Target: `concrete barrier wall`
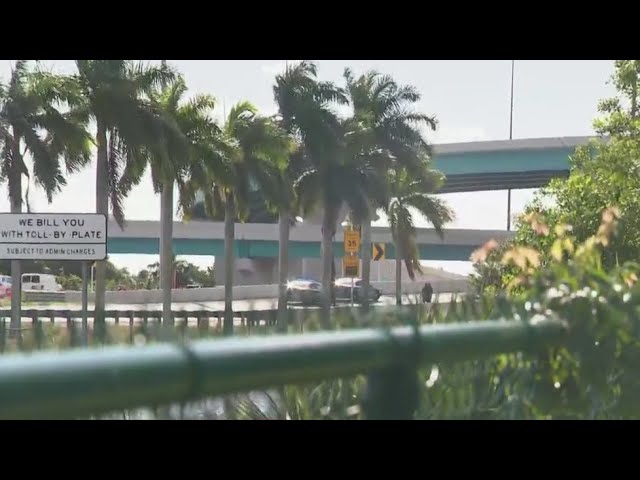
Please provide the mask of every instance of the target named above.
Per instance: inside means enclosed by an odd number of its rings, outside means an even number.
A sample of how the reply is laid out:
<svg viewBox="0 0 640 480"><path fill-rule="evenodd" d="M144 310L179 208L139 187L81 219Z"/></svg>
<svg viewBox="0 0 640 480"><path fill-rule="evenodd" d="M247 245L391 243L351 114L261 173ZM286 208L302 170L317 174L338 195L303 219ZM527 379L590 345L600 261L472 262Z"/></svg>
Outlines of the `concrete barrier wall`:
<svg viewBox="0 0 640 480"><path fill-rule="evenodd" d="M162 290L129 290L127 291L110 291L106 292L106 304L150 304L162 302ZM214 287L212 288L186 289L174 289L172 292L172 300L176 302L195 303L217 301L224 301L224 287ZM235 286L233 289L233 296L234 300L242 300L277 297L278 285L254 285L252 286ZM71 303L79 303L81 300L81 292L65 292L65 301ZM89 301L93 302L94 296L92 292L89 296Z"/></svg>
<svg viewBox="0 0 640 480"><path fill-rule="evenodd" d="M443 293L467 293L469 286L467 280L431 280L430 282L433 288L434 294ZM402 285L402 294L415 294L420 293L425 284L425 281L417 281L415 282L404 282ZM372 285L379 289L383 295L395 295L395 282L388 281L386 282L372 282Z"/></svg>
<svg viewBox="0 0 640 480"><path fill-rule="evenodd" d="M106 291L106 304L153 304L162 302L162 290L130 290L128 291ZM215 287L211 288L189 289L177 289L172 291L172 298L173 302L196 303L218 301L224 301L224 287ZM276 298L278 294L278 284L264 285L238 286L233 287L233 300L244 300L270 298ZM435 294L440 293L467 293L468 285L467 280L431 280ZM395 295L395 282L387 281L385 282L372 282L373 286L381 290L383 295ZM419 293L424 285L424 281L419 282L404 282L402 288L403 294L412 294ZM63 300L69 303L81 303L81 292L63 292ZM93 294L89 294L89 301L93 303ZM37 292L44 294L48 292Z"/></svg>
<svg viewBox="0 0 640 480"><path fill-rule="evenodd" d="M22 299L24 302L43 303L48 303L65 302L66 298L65 292L55 291L23 291L22 295ZM80 296L79 298L78 302L80 302Z"/></svg>

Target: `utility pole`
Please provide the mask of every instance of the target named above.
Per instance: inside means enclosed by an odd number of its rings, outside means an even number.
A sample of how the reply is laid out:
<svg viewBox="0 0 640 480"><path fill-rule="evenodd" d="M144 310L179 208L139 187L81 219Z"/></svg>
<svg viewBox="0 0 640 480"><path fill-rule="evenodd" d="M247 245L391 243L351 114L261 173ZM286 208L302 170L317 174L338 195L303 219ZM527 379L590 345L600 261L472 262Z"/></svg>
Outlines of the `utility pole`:
<svg viewBox="0 0 640 480"><path fill-rule="evenodd" d="M514 95L514 78L515 60L511 60L511 78L510 101L510 109L509 132L509 140L513 140L513 117ZM509 187L507 198L507 231L511 231L511 190Z"/></svg>

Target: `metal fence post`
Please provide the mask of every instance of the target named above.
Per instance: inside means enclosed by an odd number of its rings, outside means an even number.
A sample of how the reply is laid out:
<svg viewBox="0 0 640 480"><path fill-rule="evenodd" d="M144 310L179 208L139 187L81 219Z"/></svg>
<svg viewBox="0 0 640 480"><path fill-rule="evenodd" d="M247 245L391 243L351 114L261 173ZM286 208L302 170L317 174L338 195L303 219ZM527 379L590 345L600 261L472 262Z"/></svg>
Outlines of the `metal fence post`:
<svg viewBox="0 0 640 480"><path fill-rule="evenodd" d="M2 317L1 319L0 317L0 353L4 353L4 352L6 345L6 318Z"/></svg>
<svg viewBox="0 0 640 480"><path fill-rule="evenodd" d="M412 420L419 403L419 386L416 365L396 365L372 371L368 375L366 392L364 404L365 418L369 420Z"/></svg>
<svg viewBox="0 0 640 480"><path fill-rule="evenodd" d="M370 371L367 378L367 387L363 405L365 418L371 420L412 420L419 405L419 391L418 368L420 361L420 340L419 321L417 312L409 309L403 309L401 316L401 322L412 327L413 332L410 343L396 344L396 355L397 361L388 366Z"/></svg>

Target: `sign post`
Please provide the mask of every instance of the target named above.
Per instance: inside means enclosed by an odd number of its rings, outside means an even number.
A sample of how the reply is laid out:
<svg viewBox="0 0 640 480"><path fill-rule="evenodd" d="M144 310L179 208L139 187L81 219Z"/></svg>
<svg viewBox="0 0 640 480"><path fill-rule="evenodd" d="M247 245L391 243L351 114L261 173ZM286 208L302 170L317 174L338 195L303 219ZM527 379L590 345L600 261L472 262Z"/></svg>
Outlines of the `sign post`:
<svg viewBox="0 0 640 480"><path fill-rule="evenodd" d="M86 346L88 342L88 283L90 263L86 261L82 261L82 292L81 299L83 316L82 319L82 330L84 346Z"/></svg>
<svg viewBox="0 0 640 480"><path fill-rule="evenodd" d="M351 305L353 308L354 300L354 278L359 275L359 260L358 253L360 250L361 245L360 230L349 229L344 231L344 249L345 255L343 259L344 269L344 275L351 278L351 282L350 297Z"/></svg>
<svg viewBox="0 0 640 480"><path fill-rule="evenodd" d="M105 260L107 255L107 219L105 214L33 213L0 213L0 259L19 260L54 260L83 261L83 323L87 316L87 261ZM17 319L15 327L20 329L21 301L12 302L12 320ZM20 291L16 292L21 297L21 282L19 282Z"/></svg>
<svg viewBox="0 0 640 480"><path fill-rule="evenodd" d="M351 280L350 299L350 304L352 308L354 305L354 279L352 276Z"/></svg>

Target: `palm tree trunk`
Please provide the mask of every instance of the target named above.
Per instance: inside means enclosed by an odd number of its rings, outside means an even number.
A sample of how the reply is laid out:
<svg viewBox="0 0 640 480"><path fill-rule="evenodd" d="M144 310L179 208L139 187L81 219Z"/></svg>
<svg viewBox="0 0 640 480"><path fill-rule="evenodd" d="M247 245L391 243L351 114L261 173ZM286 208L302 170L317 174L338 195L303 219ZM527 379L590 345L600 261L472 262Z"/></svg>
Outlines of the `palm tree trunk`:
<svg viewBox="0 0 640 480"><path fill-rule="evenodd" d="M229 194L226 198L225 203L225 241L224 245L225 257L225 276L224 280L225 286L225 306L223 328L223 334L229 336L233 334L234 321L233 306L233 286L235 263L234 247L235 227L235 206L233 196ZM232 420L235 418L235 408L233 396L225 396L223 399L225 418Z"/></svg>
<svg viewBox="0 0 640 480"><path fill-rule="evenodd" d="M288 266L288 250L290 223L290 218L288 208L284 208L280 210L279 221L279 248L278 267L279 283L278 312L277 323L278 331L283 332L287 331L288 318L287 311L287 288Z"/></svg>
<svg viewBox="0 0 640 480"><path fill-rule="evenodd" d="M96 137L97 145L96 189L96 213L106 215L108 220L109 206L108 166L107 161L108 156L107 131L106 127L102 121L98 120ZM95 268L95 297L94 301L95 309L94 328L99 339L105 331L105 318L104 314L105 306L106 284L106 261L97 261Z"/></svg>
<svg viewBox="0 0 640 480"><path fill-rule="evenodd" d="M361 300L364 311L367 311L369 306L369 293L370 281L371 259L372 248L371 243L371 217L370 215L363 221L362 228L362 287L363 297Z"/></svg>
<svg viewBox="0 0 640 480"><path fill-rule="evenodd" d="M173 259L172 239L173 229L173 182L166 182L163 186L161 193L161 227L160 250L160 284L162 291L163 317L165 325L173 325L172 308L172 301Z"/></svg>
<svg viewBox="0 0 640 480"><path fill-rule="evenodd" d="M333 257L333 239L335 235L335 225L336 221L332 211L326 208L323 216L321 253L323 269L322 272L322 288L323 292L322 299L322 313L321 318L325 327L330 325L330 310L332 301L333 293L332 275L334 266Z"/></svg>
<svg viewBox="0 0 640 480"><path fill-rule="evenodd" d="M20 142L14 128L14 140L11 146L12 156L11 172L9 178L9 188L11 209L11 213L21 213L22 209L22 188L21 184L22 176L22 172L20 166ZM12 334L15 332L20 340L21 316L21 295L22 291L21 278L21 264L20 260L11 260L11 275L12 279L11 294L11 317L10 326Z"/></svg>
<svg viewBox="0 0 640 480"><path fill-rule="evenodd" d="M279 291L278 301L277 332L286 333L288 328L287 291L288 265L288 247L290 231L290 217L288 208L281 208L279 215L279 255L278 259ZM286 386L283 385L278 389L282 403L286 397ZM286 420L286 408L283 408L282 414L279 420Z"/></svg>
<svg viewBox="0 0 640 480"><path fill-rule="evenodd" d="M395 283L396 295L396 304L401 306L402 302L402 258L400 248L396 242L395 274L396 280L395 278L396 285Z"/></svg>
<svg viewBox="0 0 640 480"><path fill-rule="evenodd" d="M225 276L224 281L225 285L225 306L223 332L226 335L233 335L233 286L235 262L234 247L235 213L235 207L232 196L230 194L225 201L225 241L224 245L225 255Z"/></svg>

